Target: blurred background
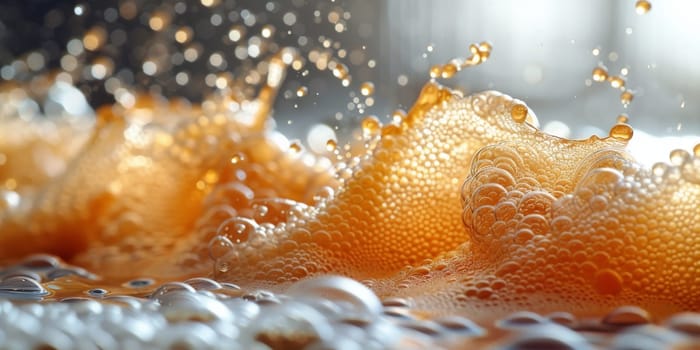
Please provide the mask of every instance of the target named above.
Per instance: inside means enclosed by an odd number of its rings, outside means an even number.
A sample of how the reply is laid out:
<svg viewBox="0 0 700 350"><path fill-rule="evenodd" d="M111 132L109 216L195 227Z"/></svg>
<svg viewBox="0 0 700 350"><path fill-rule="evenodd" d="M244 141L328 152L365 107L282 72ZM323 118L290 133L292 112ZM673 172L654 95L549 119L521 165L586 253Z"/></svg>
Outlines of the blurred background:
<svg viewBox="0 0 700 350"><path fill-rule="evenodd" d="M258 82L249 72L260 68L266 57L285 46L298 47L301 58L298 66L293 66L274 108L279 128L291 138L305 139L310 126L320 122L342 133L370 113L387 122L394 108L408 109L428 77L429 67L468 55L468 44L486 40L493 44L492 57L483 65L467 69L444 83L471 92L493 88L525 101L535 111L544 130L563 136L582 138L595 134L605 136L619 114L626 113L636 132L634 148L650 159L665 158L669 150L679 147L689 149L700 140L700 34L700 22L694 18L700 9L700 3L690 0L651 1L648 12L633 0L608 1L514 0L479 1L475 0L291 1L223 0L114 0L102 1L4 0L0 6L0 77L5 81L30 81L50 71L79 88L93 108L106 103L123 102L124 91L141 90L198 101L208 92L229 87L233 81ZM605 67L610 77L619 76L634 99L625 107L621 101L622 90L611 87L610 81L596 82L591 72L597 67ZM40 111L46 106L39 100L36 109ZM337 69L347 67L347 76Z"/></svg>

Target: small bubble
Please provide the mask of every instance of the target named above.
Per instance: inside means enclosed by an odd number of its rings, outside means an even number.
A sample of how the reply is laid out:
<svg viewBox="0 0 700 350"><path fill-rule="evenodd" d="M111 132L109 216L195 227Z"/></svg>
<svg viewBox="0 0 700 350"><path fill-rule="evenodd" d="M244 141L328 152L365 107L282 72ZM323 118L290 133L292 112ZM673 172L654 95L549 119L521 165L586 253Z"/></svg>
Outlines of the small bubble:
<svg viewBox="0 0 700 350"><path fill-rule="evenodd" d="M144 278L140 278L142 279L138 279L132 280L126 283L126 286L130 288L141 288L149 286L153 284L155 280Z"/></svg>
<svg viewBox="0 0 700 350"><path fill-rule="evenodd" d="M326 150L330 152L332 152L336 150L337 146L336 140L330 139L326 142Z"/></svg>
<svg viewBox="0 0 700 350"><path fill-rule="evenodd" d="M105 296L108 292L107 290L99 288L93 288L95 289L91 289L87 292L90 296L97 297L101 297Z"/></svg>
<svg viewBox="0 0 700 350"><path fill-rule="evenodd" d="M226 220L217 228L217 235L225 237L231 242L236 243L242 243L247 242L252 233L255 231L256 226L253 221L240 217L235 217Z"/></svg>
<svg viewBox="0 0 700 350"><path fill-rule="evenodd" d="M648 311L636 306L623 306L614 310L604 317L602 321L605 324L616 326L631 326L650 323L651 321L651 316Z"/></svg>
<svg viewBox="0 0 700 350"><path fill-rule="evenodd" d="M308 88L305 86L300 86L296 91L296 96L299 97L303 97L307 96L308 92Z"/></svg>

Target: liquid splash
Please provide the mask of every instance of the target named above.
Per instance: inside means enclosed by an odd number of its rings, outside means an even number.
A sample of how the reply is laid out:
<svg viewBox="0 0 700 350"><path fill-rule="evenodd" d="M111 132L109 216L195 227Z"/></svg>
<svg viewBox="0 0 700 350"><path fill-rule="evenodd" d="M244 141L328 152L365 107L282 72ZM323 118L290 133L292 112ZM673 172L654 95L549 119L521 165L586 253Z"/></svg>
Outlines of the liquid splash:
<svg viewBox="0 0 700 350"><path fill-rule="evenodd" d="M145 96L138 97L133 107L99 109L97 122L79 151L68 152L30 131L15 148L3 147L9 166L3 167L3 179L23 179L3 192L5 210L0 221L0 256L17 259L32 253L51 253L88 270L69 270L71 278L15 276L2 280L8 291L31 291L40 298L52 300L80 295L141 294L129 289L141 277L166 282L204 276L235 285L232 290L266 290L294 295L314 286L312 276L340 275L359 280L390 305L392 299L428 319L457 313L479 321L502 319L516 311L528 310L543 314L565 310L578 317L599 316L624 305L638 305L658 318L700 309L695 262L699 257L695 235L700 187L698 160L686 152L667 165L644 170L624 150L633 130L625 124L614 125L608 137L574 141L550 136L536 129L537 119L524 103L494 91L464 96L433 81L426 84L411 111L386 126L370 118L362 123L366 136L363 150L333 163L300 150L290 151L289 142L267 123L270 105L282 76L274 70L256 100L238 100L230 95L215 95L199 106ZM48 147L57 153L66 170L54 176L17 177L29 166L13 163L19 154ZM147 294L156 299L184 298L195 304L203 301L183 293L193 288L188 285L148 282ZM306 341L269 331L258 334L257 341L281 347ZM55 127L58 131L78 136L87 134L80 121ZM41 122L21 122L29 131L42 127ZM283 68L283 59L273 58L270 66ZM344 282L331 281L336 294ZM99 271L99 280L94 280L87 271ZM2 120L7 125L19 122L12 118Z"/></svg>

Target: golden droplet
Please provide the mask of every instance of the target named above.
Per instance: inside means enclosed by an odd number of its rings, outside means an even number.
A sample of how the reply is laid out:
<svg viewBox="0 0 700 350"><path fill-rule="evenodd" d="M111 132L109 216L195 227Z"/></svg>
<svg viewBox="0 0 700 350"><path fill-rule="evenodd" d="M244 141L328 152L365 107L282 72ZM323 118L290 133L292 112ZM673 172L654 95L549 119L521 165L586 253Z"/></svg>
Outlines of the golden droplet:
<svg viewBox="0 0 700 350"><path fill-rule="evenodd" d="M700 157L700 144L696 144L693 149L693 153L695 157Z"/></svg>
<svg viewBox="0 0 700 350"><path fill-rule="evenodd" d="M528 107L522 104L515 104L511 109L511 116L515 122L519 123L523 123L527 119L528 111Z"/></svg>
<svg viewBox="0 0 700 350"><path fill-rule="evenodd" d="M627 124L623 123L618 123L611 128L609 132L609 136L618 140L624 141L628 141L632 138L633 134L633 130L631 126Z"/></svg>
<svg viewBox="0 0 700 350"><path fill-rule="evenodd" d="M625 107L631 103L634 97L633 93L632 93L629 91L623 91L620 96L620 100L623 105Z"/></svg>
<svg viewBox="0 0 700 350"><path fill-rule="evenodd" d="M649 1L643 0L638 0L635 5L636 14L641 15L648 13L651 9L651 4Z"/></svg>
<svg viewBox="0 0 700 350"><path fill-rule="evenodd" d="M360 93L364 96L369 96L373 95L375 88L375 87L373 83L368 81L369 82L363 82L360 87Z"/></svg>
<svg viewBox="0 0 700 350"><path fill-rule="evenodd" d="M625 79L619 76L613 76L608 78L609 81L611 86L614 88L619 89L625 86Z"/></svg>
<svg viewBox="0 0 700 350"><path fill-rule="evenodd" d="M301 144L298 140L293 140L295 141L290 142L289 150L293 153L297 154L301 152L303 150L303 146Z"/></svg>
<svg viewBox="0 0 700 350"><path fill-rule="evenodd" d="M326 150L330 152L331 152L335 151L337 147L337 143L335 140L331 139L329 139L326 143Z"/></svg>
<svg viewBox="0 0 700 350"><path fill-rule="evenodd" d="M368 136L373 136L377 134L381 127L381 124L379 120L374 116L367 116L362 120L361 124L363 135Z"/></svg>
<svg viewBox="0 0 700 350"><path fill-rule="evenodd" d="M232 156L230 160L231 164L237 164L245 160L245 155L241 153L237 153Z"/></svg>
<svg viewBox="0 0 700 350"><path fill-rule="evenodd" d="M483 61L484 61L490 57L490 54L492 50L492 45L488 42L484 41L479 44L479 53L482 60Z"/></svg>
<svg viewBox="0 0 700 350"><path fill-rule="evenodd" d="M391 117L393 123L401 123L406 116L407 114L404 110L400 109L397 109L393 111Z"/></svg>
<svg viewBox="0 0 700 350"><path fill-rule="evenodd" d="M348 77L349 73L349 69L348 68L345 64L341 63L337 63L333 69L333 72L332 70L334 76L339 79L344 80Z"/></svg>
<svg viewBox="0 0 700 350"><path fill-rule="evenodd" d="M608 74L607 70L603 67L597 67L593 69L592 73L592 77L594 81L598 82L602 82L608 79Z"/></svg>
<svg viewBox="0 0 700 350"><path fill-rule="evenodd" d="M435 65L431 67L429 73L431 78L437 78L441 76L442 74L442 66L440 65Z"/></svg>
<svg viewBox="0 0 700 350"><path fill-rule="evenodd" d="M628 123L629 119L628 115L623 113L623 114L618 115L616 121L618 124L623 123Z"/></svg>
<svg viewBox="0 0 700 350"><path fill-rule="evenodd" d="M308 88L305 86L300 86L296 91L296 92L297 97L303 97L307 95L308 93Z"/></svg>
<svg viewBox="0 0 700 350"><path fill-rule="evenodd" d="M458 72L459 68L456 64L451 62L447 64L442 67L441 77L447 79L451 78Z"/></svg>

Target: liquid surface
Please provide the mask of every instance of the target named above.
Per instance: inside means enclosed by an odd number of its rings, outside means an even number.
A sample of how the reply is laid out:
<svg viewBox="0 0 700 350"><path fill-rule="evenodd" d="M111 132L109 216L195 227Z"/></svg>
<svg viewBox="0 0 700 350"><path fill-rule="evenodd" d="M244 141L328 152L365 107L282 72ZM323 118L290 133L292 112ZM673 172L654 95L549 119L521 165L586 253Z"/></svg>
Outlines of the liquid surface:
<svg viewBox="0 0 700 350"><path fill-rule="evenodd" d="M53 177L38 175L28 179L19 177L28 166L15 162L15 152L32 152L45 146L60 154L60 148L29 132L15 151L8 145L3 151L9 161L3 168L3 179L16 179L15 189L3 191L6 198L19 196L14 203L7 200L0 226L0 254L6 259L34 253L54 253L105 278L105 284L134 278L132 270L144 276L176 279L209 273L217 279L247 287L283 290L287 285L312 276L338 274L364 281L382 297L401 296L430 313L460 310L477 318L491 318L522 308L542 312L566 309L585 314L603 312L618 305L635 304L662 315L684 310L698 310L696 216L699 189L696 159L688 155L674 165L649 170L640 168L624 152L624 141L631 136L631 129L623 124L612 127L610 138L571 141L548 136L531 125L535 120L522 103L492 91L465 97L429 82L411 111L400 122L372 131L356 154L334 164L287 148L283 137L265 126L265 100L255 100L247 110L224 110L221 99L208 106L190 106L143 97L132 110L100 110L97 125L80 151L65 157L65 171ZM82 135L86 131L73 125L57 127L57 131ZM28 124L29 131L42 125Z"/></svg>

